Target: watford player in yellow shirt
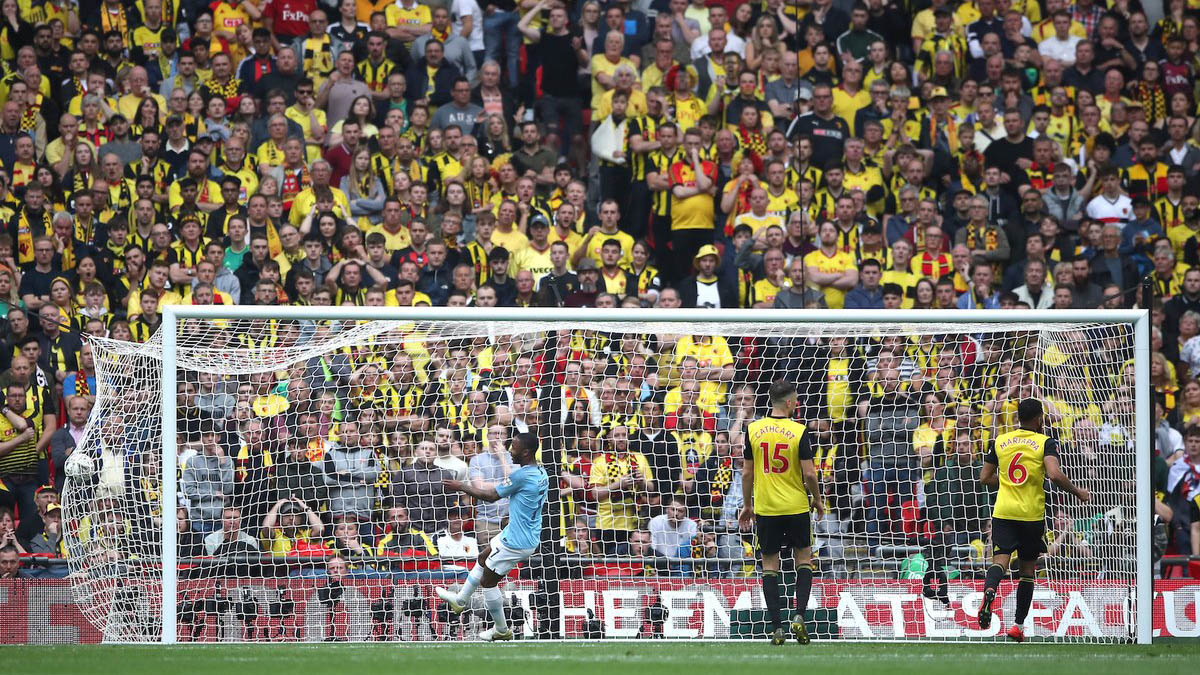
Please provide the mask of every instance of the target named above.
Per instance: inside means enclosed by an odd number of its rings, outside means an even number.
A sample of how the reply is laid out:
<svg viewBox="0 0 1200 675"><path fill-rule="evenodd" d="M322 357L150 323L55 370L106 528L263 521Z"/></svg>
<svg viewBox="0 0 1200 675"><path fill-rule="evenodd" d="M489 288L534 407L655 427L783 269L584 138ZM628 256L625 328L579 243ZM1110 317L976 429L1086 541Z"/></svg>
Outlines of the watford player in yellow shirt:
<svg viewBox="0 0 1200 675"><path fill-rule="evenodd" d="M789 629L799 644L808 644L809 638L804 620L812 583L812 528L810 508L819 521L824 512L817 475L813 460L814 454L805 426L793 420L797 402L797 390L794 383L780 379L773 382L769 388L770 416L753 421L748 427L742 472L744 505L738 518L742 530L748 530L752 520L757 520L757 538L762 557L764 595L772 628L771 644L780 645L786 641L786 633L779 619L783 603L780 592L780 551L789 547L793 549L796 569L795 603Z"/></svg>
<svg viewBox="0 0 1200 675"><path fill-rule="evenodd" d="M1045 551L1045 478L1085 503L1091 499L1088 490L1075 485L1061 469L1058 441L1043 433L1043 404L1038 398L1021 400L1017 408L1019 429L999 436L986 456L979 481L986 486L999 489L993 509L991 534L993 545L992 563L987 571L983 601L978 616L980 629L988 630L992 617L992 605L1000 582L1009 568L1012 552L1018 552L1020 578L1017 588L1015 621L1006 635L1017 642L1024 641L1023 625L1031 605L1038 559Z"/></svg>

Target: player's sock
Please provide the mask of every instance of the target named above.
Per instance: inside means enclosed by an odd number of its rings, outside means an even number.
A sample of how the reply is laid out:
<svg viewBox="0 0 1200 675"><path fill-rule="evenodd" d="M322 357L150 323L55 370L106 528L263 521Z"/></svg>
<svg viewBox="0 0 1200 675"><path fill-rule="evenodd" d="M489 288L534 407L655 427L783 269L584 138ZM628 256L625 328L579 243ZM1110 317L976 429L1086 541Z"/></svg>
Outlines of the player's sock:
<svg viewBox="0 0 1200 675"><path fill-rule="evenodd" d="M1006 572L1004 566L997 564L992 564L988 569L986 573L985 590L991 589L994 593L998 588L999 584Z"/></svg>
<svg viewBox="0 0 1200 675"><path fill-rule="evenodd" d="M1016 593L1016 606L1015 621L1017 625L1023 625L1030 609L1034 591L1035 579L1031 577L1026 577L1022 576L1019 580Z"/></svg>
<svg viewBox="0 0 1200 675"><path fill-rule="evenodd" d="M813 569L811 564L798 564L796 572L797 578L795 590L795 607L793 611L793 619L802 621L809 602L811 591L813 575Z"/></svg>
<svg viewBox="0 0 1200 675"><path fill-rule="evenodd" d="M946 572L944 568L939 566L936 575L939 585L936 594L938 600L948 605L949 601L948 589L949 580Z"/></svg>
<svg viewBox="0 0 1200 675"><path fill-rule="evenodd" d="M483 571L481 565L475 565L470 571L466 579L459 590L455 601L460 604L466 604L469 599L481 582L483 577Z"/></svg>
<svg viewBox="0 0 1200 675"><path fill-rule="evenodd" d="M935 598L935 590L932 584L935 574L935 570L931 567L922 575L922 592L925 597L931 598Z"/></svg>
<svg viewBox="0 0 1200 675"><path fill-rule="evenodd" d="M498 587L483 588L482 593L485 605L494 622L497 633L508 633L509 629L504 610L504 604L503 595Z"/></svg>
<svg viewBox="0 0 1200 675"><path fill-rule="evenodd" d="M763 572L762 583L764 596L770 622L770 628L773 630L780 627L780 616L782 601L779 586L779 571L768 570Z"/></svg>

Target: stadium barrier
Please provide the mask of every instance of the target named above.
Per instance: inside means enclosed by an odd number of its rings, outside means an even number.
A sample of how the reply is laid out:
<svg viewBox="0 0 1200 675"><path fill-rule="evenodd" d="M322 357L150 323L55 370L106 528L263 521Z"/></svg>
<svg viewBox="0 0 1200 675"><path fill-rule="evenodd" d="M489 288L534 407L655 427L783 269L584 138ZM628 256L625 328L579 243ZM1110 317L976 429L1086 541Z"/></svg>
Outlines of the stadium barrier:
<svg viewBox="0 0 1200 675"><path fill-rule="evenodd" d="M758 631L737 625L763 608L758 582L752 579L614 578L560 581L555 604L561 638L722 638L758 635ZM408 580L353 578L345 580L343 600L331 616L322 599L323 579L230 579L228 589L248 588L257 603L256 634L272 639L281 622L288 640L320 641L329 637L328 629L345 631L336 637L353 641L368 640L379 628L378 604L388 588L394 589L388 640L405 640L446 635L447 625L437 612L429 612L432 585ZM918 581L879 580L875 581L816 581L813 600L839 634L818 636L893 640L982 637L968 615L979 605L978 583L950 584L953 611L921 597ZM104 642L104 634L85 618L66 579L0 580L0 644L64 644ZM1128 633L1130 587L1093 580L1056 581L1038 588L1031 616L1031 636L1071 635L1097 638ZM1153 634L1155 638L1200 638L1200 579L1168 579L1154 581ZM221 615L204 619L200 642L238 641L248 639L237 607L215 606ZM524 611L520 634L531 638L537 629L537 583L520 579L507 586L509 601ZM141 621L154 632L159 617L142 613L149 605L146 588L129 598L125 607L114 607L117 621ZM199 610L197 603L211 597L211 587L184 580L179 582L182 611ZM269 615L281 588L294 604L294 619ZM1002 584L997 616L1012 612L1014 586ZM179 641L190 641L192 624L181 621ZM208 590L208 596L193 595L199 587ZM186 618L201 622L201 610ZM655 621L653 606L665 610Z"/></svg>

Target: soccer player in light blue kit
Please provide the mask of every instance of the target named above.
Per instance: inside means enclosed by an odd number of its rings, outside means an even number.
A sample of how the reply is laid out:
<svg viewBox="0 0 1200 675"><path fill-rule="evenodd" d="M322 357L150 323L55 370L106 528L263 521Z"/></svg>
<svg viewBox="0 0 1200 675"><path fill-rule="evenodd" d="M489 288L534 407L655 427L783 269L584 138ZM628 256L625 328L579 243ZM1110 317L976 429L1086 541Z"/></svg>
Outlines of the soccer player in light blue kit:
<svg viewBox="0 0 1200 675"><path fill-rule="evenodd" d="M491 642L512 639L513 635L504 613L504 600L498 584L516 565L528 559L540 545L543 511L547 498L549 478L536 459L538 442L534 434L522 433L514 436L509 452L518 467L505 482L495 487L477 488L465 481L445 480L444 484L451 490L462 492L482 501L494 502L502 498L509 498L508 524L483 550L457 593L441 587L434 590L455 614L465 611L469 599L477 587L481 587L485 604L495 626L480 633L480 639Z"/></svg>

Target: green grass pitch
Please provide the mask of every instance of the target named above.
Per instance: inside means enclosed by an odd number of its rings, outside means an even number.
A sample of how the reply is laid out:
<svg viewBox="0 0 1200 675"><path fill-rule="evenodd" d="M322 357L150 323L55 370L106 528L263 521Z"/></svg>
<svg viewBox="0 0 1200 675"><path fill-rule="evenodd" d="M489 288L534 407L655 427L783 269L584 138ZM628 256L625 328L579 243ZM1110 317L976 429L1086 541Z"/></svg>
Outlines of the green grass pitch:
<svg viewBox="0 0 1200 675"><path fill-rule="evenodd" d="M555 673L563 675L647 675L665 673L688 675L755 675L771 673L862 673L939 675L1048 673L1073 675L1167 675L1200 673L1200 639L1145 646L1128 645L902 644L815 643L803 648L792 642L777 648L763 642L743 643L663 642L612 643L406 644L402 643L341 645L315 644L230 645L6 647L0 651L5 674L100 673L119 675L197 675L204 673L247 675L373 674L460 675L481 671L485 675L527 675L531 673Z"/></svg>

